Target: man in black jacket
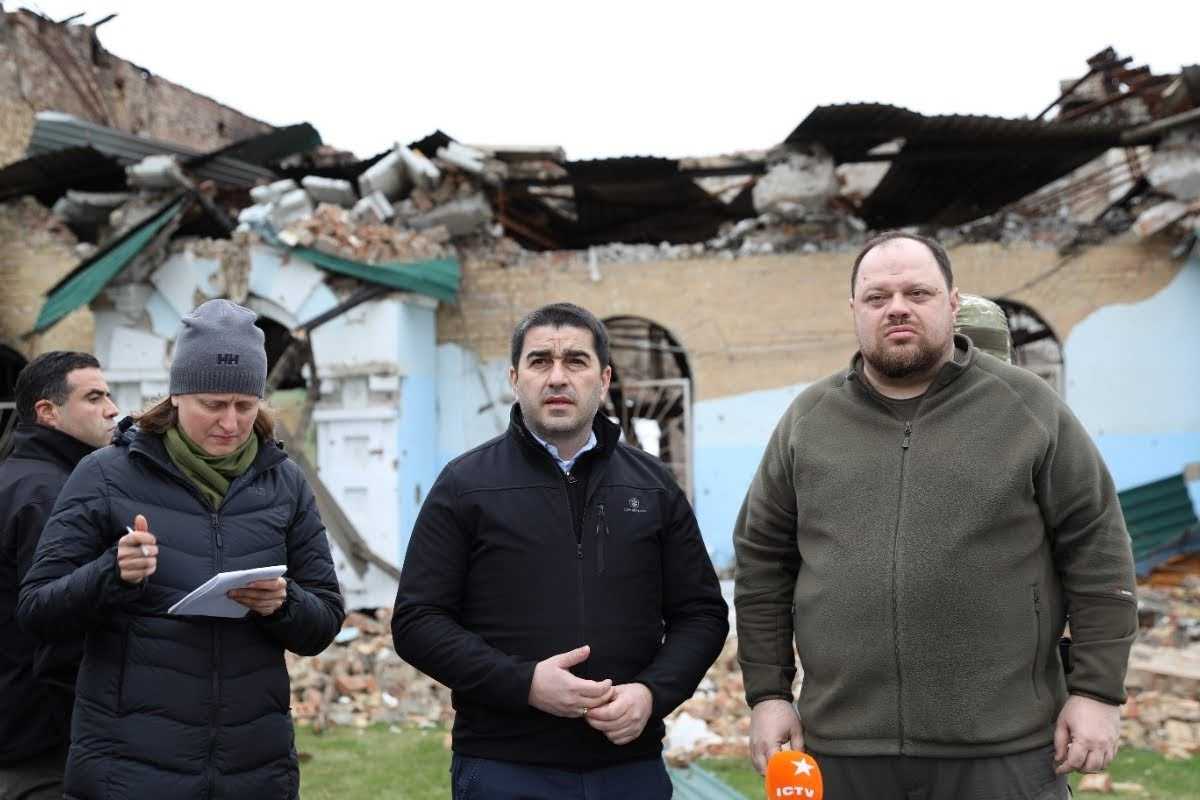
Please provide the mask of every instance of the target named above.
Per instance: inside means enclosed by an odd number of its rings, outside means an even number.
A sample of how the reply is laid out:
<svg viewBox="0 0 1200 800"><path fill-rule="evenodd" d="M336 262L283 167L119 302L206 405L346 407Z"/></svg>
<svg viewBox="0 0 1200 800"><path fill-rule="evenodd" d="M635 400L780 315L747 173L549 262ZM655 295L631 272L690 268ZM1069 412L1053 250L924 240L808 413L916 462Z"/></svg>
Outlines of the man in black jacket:
<svg viewBox="0 0 1200 800"><path fill-rule="evenodd" d="M626 800L670 798L671 786L661 758L663 717L691 695L725 642L728 611L688 501L660 461L619 441L619 428L598 412L611 378L607 336L600 322L583 308L563 303L542 307L521 320L513 335L510 380L517 398L508 432L453 460L440 475L421 509L407 551L391 626L398 655L452 689L456 716L453 732L452 790L455 798L619 798Z"/></svg>
<svg viewBox="0 0 1200 800"><path fill-rule="evenodd" d="M19 629L14 616L20 582L28 570L45 523L68 476L84 456L109 442L118 412L96 358L86 353L55 351L38 356L19 373L15 389L18 418L12 453L0 466L0 642L0 799L61 797L74 684L82 652L80 641L45 644Z"/></svg>

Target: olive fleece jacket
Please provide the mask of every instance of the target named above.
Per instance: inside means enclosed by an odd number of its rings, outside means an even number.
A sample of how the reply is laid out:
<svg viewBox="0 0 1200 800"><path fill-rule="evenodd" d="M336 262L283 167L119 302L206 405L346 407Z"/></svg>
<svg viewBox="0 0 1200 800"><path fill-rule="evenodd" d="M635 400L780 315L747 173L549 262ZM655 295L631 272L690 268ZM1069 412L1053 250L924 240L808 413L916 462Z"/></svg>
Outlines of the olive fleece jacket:
<svg viewBox="0 0 1200 800"><path fill-rule="evenodd" d="M989 756L1013 753L1051 743L1055 719L1068 693L1120 704L1129 650L1137 630L1134 573L1130 542L1110 476L1087 432L1049 385L1035 374L981 353L964 336L957 336L955 359L944 366L909 419L898 418L865 379L859 355L847 370L812 385L796 398L777 426L739 514L734 535L737 566L735 596L740 661L749 705L768 698L792 699L796 646L805 673L798 704L808 748L831 755ZM1065 676L1056 644L1070 615L1073 670Z"/></svg>

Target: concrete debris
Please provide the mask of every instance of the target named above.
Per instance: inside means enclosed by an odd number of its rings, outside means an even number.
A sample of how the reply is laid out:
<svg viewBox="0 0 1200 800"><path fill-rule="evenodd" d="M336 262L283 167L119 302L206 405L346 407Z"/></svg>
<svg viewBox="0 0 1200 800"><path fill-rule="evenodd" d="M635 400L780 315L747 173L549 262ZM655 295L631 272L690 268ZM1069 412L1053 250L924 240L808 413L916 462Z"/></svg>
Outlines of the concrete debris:
<svg viewBox="0 0 1200 800"><path fill-rule="evenodd" d="M349 208L355 205L358 199L352 184L348 181L317 176L305 176L301 181L302 186L315 202L322 203L329 203Z"/></svg>
<svg viewBox="0 0 1200 800"><path fill-rule="evenodd" d="M126 167L127 180L131 186L138 188L161 190L176 188L183 184L182 172L174 156L162 154L146 156L142 161Z"/></svg>
<svg viewBox="0 0 1200 800"><path fill-rule="evenodd" d="M408 149L398 145L391 152L360 175L358 181L360 196L366 196L378 192L390 199L399 197L409 185L409 177L406 168L406 161L401 152Z"/></svg>
<svg viewBox="0 0 1200 800"><path fill-rule="evenodd" d="M1200 576L1190 575L1180 579L1179 585L1162 587L1146 585L1139 587L1139 618L1142 632L1132 651L1126 685L1128 700L1122 715L1122 741L1125 745L1156 750L1170 758L1190 758L1200 753Z"/></svg>
<svg viewBox="0 0 1200 800"><path fill-rule="evenodd" d="M832 157L817 146L809 152L789 152L779 161L770 165L767 172L757 182L752 191L754 207L757 212L778 211L782 203L791 203L820 212L825 210L830 198L838 192L838 182Z"/></svg>
<svg viewBox="0 0 1200 800"><path fill-rule="evenodd" d="M486 154L474 148L452 141L446 146L437 149L436 157L460 169L473 174L479 175L484 173Z"/></svg>
<svg viewBox="0 0 1200 800"><path fill-rule="evenodd" d="M296 189L286 193L271 204L268 219L277 230L282 229L294 222L307 218L312 215L314 209L312 200L304 189Z"/></svg>
<svg viewBox="0 0 1200 800"><path fill-rule="evenodd" d="M492 209L482 193L465 198L456 199L409 218L407 222L412 229L421 230L443 225L449 232L451 237L455 238L471 233L488 224L492 219Z"/></svg>
<svg viewBox="0 0 1200 800"><path fill-rule="evenodd" d="M441 172L438 167L421 153L408 147L399 147L397 152L409 178L418 189L430 190L441 181Z"/></svg>
<svg viewBox="0 0 1200 800"><path fill-rule="evenodd" d="M1167 136L1150 158L1150 165L1146 172L1146 178L1158 192L1172 196L1181 201L1189 202L1200 199L1200 134L1177 131Z"/></svg>
<svg viewBox="0 0 1200 800"><path fill-rule="evenodd" d="M300 188L293 179L283 179L270 184L250 188L249 194L256 204L269 205L277 201L285 195Z"/></svg>
<svg viewBox="0 0 1200 800"><path fill-rule="evenodd" d="M335 726L363 728L377 723L412 725L420 727L448 726L454 719L449 690L419 672L396 656L390 633L391 609L382 609L372 615L355 612L348 614L342 631L357 630L357 636L343 637L318 656L306 657L286 653L291 683L293 717L299 725L319 731Z"/></svg>
<svg viewBox="0 0 1200 800"><path fill-rule="evenodd" d="M52 206L52 212L67 222L87 224L103 224L107 222L112 212L130 200L131 194L121 192L99 193L69 190Z"/></svg>
<svg viewBox="0 0 1200 800"><path fill-rule="evenodd" d="M376 191L358 200L351 210L351 219L357 223L371 223L378 224L386 222L395 216L394 209L382 192Z"/></svg>

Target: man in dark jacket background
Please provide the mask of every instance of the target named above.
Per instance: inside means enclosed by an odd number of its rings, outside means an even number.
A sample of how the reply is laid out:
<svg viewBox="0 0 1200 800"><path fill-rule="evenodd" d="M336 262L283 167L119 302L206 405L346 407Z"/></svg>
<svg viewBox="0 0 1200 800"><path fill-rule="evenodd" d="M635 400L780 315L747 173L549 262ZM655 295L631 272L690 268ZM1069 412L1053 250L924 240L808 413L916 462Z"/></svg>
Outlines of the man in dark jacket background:
<svg viewBox="0 0 1200 800"><path fill-rule="evenodd" d="M452 689L455 709L451 784L454 797L655 800L672 796L662 757L663 717L691 695L720 650L728 633L727 609L688 500L659 460L619 441L619 427L598 412L612 375L605 329L591 313L564 302L541 308L521 320L512 336L510 380L516 399L508 432L453 460L442 472L423 505L408 546L392 624L395 646L400 656Z"/></svg>
<svg viewBox="0 0 1200 800"><path fill-rule="evenodd" d="M851 270L851 308L860 347L849 368L805 388L774 431L741 510L734 533L739 657L752 716L751 754L760 771L774 749L808 747L822 767L827 796L855 800L992 798L999 800L1067 798L1066 772L1103 770L1116 752L1127 659L1137 628L1132 552L1111 477L1084 427L1049 385L1033 373L983 353L952 328L959 300L947 254L935 240L895 231L867 242ZM1068 613L1074 643L1069 674L1056 647ZM799 702L793 707L794 643L805 669Z"/></svg>
<svg viewBox="0 0 1200 800"><path fill-rule="evenodd" d="M82 641L44 643L18 628L15 615L19 585L28 570L45 523L68 476L84 456L110 441L118 413L97 360L89 354L54 350L36 357L18 375L15 390L18 424L14 431L12 452L0 466L0 643L0 800L61 797L75 679L82 653Z"/></svg>

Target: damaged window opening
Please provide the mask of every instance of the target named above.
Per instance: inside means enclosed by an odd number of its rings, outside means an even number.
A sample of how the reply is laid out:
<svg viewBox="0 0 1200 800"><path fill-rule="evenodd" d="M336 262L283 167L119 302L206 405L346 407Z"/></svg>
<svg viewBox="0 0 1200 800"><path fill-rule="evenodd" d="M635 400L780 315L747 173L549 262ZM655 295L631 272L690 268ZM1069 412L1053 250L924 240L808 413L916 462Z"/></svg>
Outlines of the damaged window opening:
<svg viewBox="0 0 1200 800"><path fill-rule="evenodd" d="M993 298L1007 316L1011 341L1012 363L1025 368L1042 377L1061 395L1063 391L1063 352L1060 340L1046 321L1032 308L1020 302L999 298Z"/></svg>
<svg viewBox="0 0 1200 800"><path fill-rule="evenodd" d="M642 317L618 316L603 320L609 333L613 375L605 412L620 424L627 441L662 460L672 471L677 481L690 498L693 490L692 376L686 352L675 337L663 326Z"/></svg>
<svg viewBox="0 0 1200 800"><path fill-rule="evenodd" d="M268 370L269 375L281 357L286 351L295 338L287 327L271 319L260 314L255 324L264 331ZM275 389L278 390L304 389L308 386L303 373L303 361L296 360L292 368L285 372Z"/></svg>

